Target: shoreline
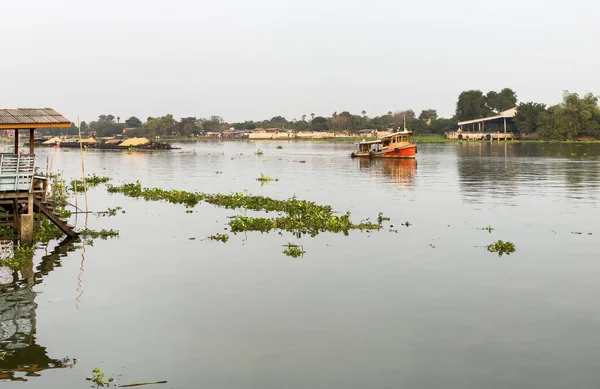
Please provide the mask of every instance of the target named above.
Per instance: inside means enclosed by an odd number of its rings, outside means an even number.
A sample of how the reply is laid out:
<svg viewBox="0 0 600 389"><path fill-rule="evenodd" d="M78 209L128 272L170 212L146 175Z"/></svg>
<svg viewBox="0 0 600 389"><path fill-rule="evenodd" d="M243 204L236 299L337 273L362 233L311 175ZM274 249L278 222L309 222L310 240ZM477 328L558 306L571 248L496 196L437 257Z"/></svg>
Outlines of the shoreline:
<svg viewBox="0 0 600 389"><path fill-rule="evenodd" d="M200 138L161 138L158 142L179 142L183 143L204 142L258 142L262 141L288 143L293 142L337 143L357 143L364 140L369 141L378 140L374 137L351 137L329 138L303 138L275 139L271 138L259 139L237 138L237 139L220 138L216 139ZM587 144L600 143L600 139L594 140L551 140L529 139L501 140L469 140L447 139L443 135L431 134L419 135L414 137L415 143L448 144L467 143L546 143L553 144L558 143Z"/></svg>

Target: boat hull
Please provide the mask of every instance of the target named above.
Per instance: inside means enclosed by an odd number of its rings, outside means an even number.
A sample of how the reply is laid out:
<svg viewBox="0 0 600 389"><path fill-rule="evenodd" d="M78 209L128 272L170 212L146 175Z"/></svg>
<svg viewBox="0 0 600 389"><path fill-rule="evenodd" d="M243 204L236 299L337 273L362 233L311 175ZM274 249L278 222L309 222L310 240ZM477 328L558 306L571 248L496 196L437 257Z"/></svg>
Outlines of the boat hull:
<svg viewBox="0 0 600 389"><path fill-rule="evenodd" d="M405 158L412 159L416 158L416 145L410 145L401 147L390 150L384 150L376 152L369 152L371 153L363 152L355 152L351 154L352 157L373 158Z"/></svg>

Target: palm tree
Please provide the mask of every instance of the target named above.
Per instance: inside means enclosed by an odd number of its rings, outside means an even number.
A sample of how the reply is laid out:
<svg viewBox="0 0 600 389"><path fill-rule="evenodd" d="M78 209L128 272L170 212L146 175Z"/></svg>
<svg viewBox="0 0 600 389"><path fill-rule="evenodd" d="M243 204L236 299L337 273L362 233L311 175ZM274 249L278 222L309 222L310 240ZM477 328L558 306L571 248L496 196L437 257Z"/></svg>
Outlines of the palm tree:
<svg viewBox="0 0 600 389"><path fill-rule="evenodd" d="M388 111L387 115L392 116L393 115L392 111Z"/></svg>
<svg viewBox="0 0 600 389"><path fill-rule="evenodd" d="M306 116L304 113L302 116L302 121L306 121Z"/></svg>
<svg viewBox="0 0 600 389"><path fill-rule="evenodd" d="M315 113L311 113L310 116L311 116L311 120L314 120L315 116Z"/></svg>
<svg viewBox="0 0 600 389"><path fill-rule="evenodd" d="M364 110L361 112L363 116L364 118L366 115L366 111Z"/></svg>

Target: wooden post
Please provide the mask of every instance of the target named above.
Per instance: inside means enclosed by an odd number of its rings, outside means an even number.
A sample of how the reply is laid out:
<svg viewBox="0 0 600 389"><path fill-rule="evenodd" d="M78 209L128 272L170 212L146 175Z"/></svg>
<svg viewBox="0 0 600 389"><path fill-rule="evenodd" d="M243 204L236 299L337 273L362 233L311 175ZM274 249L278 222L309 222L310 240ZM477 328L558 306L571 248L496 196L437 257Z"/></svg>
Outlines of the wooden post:
<svg viewBox="0 0 600 389"><path fill-rule="evenodd" d="M82 143L81 130L79 116L78 117L78 129L80 148L81 163L82 173L82 179L84 196L86 209L86 228L87 226L87 217L89 209L88 207L87 188L85 173L84 163L83 148Z"/></svg>
<svg viewBox="0 0 600 389"><path fill-rule="evenodd" d="M17 128L15 131L15 154L16 156L19 152L19 131Z"/></svg>
<svg viewBox="0 0 600 389"><path fill-rule="evenodd" d="M506 118L504 118L504 133L508 132L507 131L507 127Z"/></svg>
<svg viewBox="0 0 600 389"><path fill-rule="evenodd" d="M15 232L19 232L20 230L20 221L18 208L19 206L18 201L16 198L12 200L13 202L13 227Z"/></svg>
<svg viewBox="0 0 600 389"><path fill-rule="evenodd" d="M30 144L29 146L30 150L30 154L33 155L34 153L34 135L35 131L34 129L30 129Z"/></svg>
<svg viewBox="0 0 600 389"><path fill-rule="evenodd" d="M26 245L33 245L33 222L34 218L33 211L33 198L34 194L29 192L27 202L27 213L19 215L19 235L21 244Z"/></svg>

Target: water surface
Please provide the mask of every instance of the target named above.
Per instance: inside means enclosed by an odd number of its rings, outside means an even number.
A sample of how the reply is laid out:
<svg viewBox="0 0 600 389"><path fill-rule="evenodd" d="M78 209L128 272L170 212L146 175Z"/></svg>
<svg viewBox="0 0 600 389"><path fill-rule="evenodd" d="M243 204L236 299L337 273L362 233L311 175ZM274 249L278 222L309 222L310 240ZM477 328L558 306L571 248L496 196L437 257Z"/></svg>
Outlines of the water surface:
<svg viewBox="0 0 600 389"><path fill-rule="evenodd" d="M183 143L180 151L153 153L85 152L85 172L109 176L117 183L140 180L144 186L227 193L241 190L281 199L293 196L331 205L339 212L350 210L356 221L384 213L395 227L373 232L353 231L348 235L324 233L314 238L254 233L232 235L226 244L202 239L227 228L228 217L244 212L200 204L189 215L183 206L148 202L107 194L103 186L89 191L89 207L96 212L120 205L127 212L111 218L88 217L89 228L118 228L122 236L76 250L54 244L39 250L32 265L20 272L17 284L1 276L5 284L0 293L0 351L10 351L11 357L0 361L2 387L79 388L91 386L85 379L95 366L122 383L168 379L167 388L465 388L592 388L600 379L596 361L600 360L599 246L600 149L598 145L501 143L419 145L417 161L349 159L350 144L268 142ZM62 149L41 149L39 158L68 177L81 176L79 152ZM485 246L499 239L515 242L517 252L507 257L486 252ZM306 251L304 258L292 259L281 254L283 243L301 243ZM280 180L262 185L255 180L261 172ZM61 358L78 358L73 368L60 368ZM77 223L82 229L86 218L79 214ZM492 234L479 229L492 225Z"/></svg>

